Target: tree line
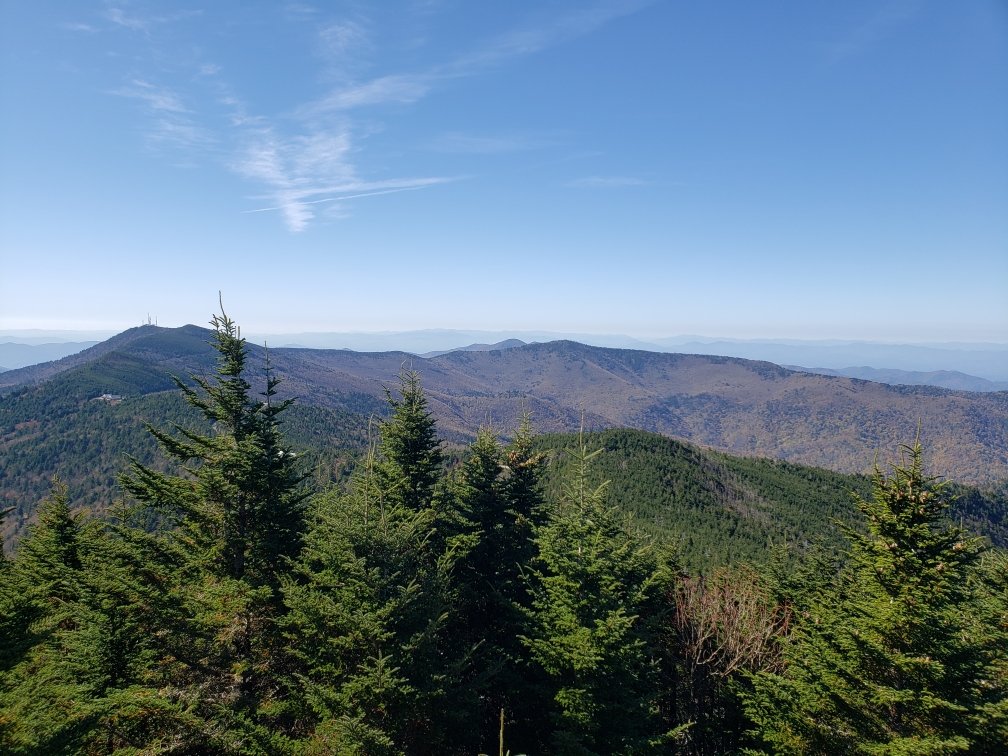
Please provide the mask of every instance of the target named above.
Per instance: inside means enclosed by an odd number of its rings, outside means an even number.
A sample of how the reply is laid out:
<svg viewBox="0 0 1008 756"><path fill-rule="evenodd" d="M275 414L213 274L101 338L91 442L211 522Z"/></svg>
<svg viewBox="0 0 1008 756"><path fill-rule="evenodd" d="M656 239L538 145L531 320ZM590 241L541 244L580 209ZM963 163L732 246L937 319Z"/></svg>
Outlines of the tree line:
<svg viewBox="0 0 1008 756"><path fill-rule="evenodd" d="M267 359L264 392L253 392L245 345L234 322L223 312L213 318L217 374L178 385L210 429L150 428L174 468L132 462L119 481L128 497L102 520L73 511L67 489L58 480L14 557L0 561L0 751L13 753L600 754L677 753L1000 753L1008 739L1008 564L1004 555L947 521L948 489L924 471L918 442L890 472L876 472L873 495L857 499L866 528L847 531L848 546L795 564L785 556L760 569L744 566L688 575L673 548L649 536L612 503L622 495L592 477L597 452L580 442L560 485L543 492L544 456L526 419L507 444L483 428L460 463L449 468L417 374L406 370L387 398L391 412L348 483L313 493L300 456L284 437L282 422L291 400L281 400Z"/></svg>

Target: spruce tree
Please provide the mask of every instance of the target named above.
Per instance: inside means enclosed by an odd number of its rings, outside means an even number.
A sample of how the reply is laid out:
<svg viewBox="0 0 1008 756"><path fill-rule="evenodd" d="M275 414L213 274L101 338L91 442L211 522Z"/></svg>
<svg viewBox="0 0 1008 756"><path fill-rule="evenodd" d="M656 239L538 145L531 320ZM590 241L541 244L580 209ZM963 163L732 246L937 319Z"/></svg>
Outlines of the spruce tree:
<svg viewBox="0 0 1008 756"><path fill-rule="evenodd" d="M1000 752L1008 742L1008 552L1002 549L991 549L982 555L979 573L978 609L967 631L975 634L984 648L988 651L989 664L981 684L986 693L982 702L971 714L971 730L976 736L972 750L977 753L992 754Z"/></svg>
<svg viewBox="0 0 1008 756"><path fill-rule="evenodd" d="M398 648L399 669L413 690L399 726L401 748L412 753L450 753L455 745L446 713L451 690L456 687L465 663L448 632L448 620L458 603L453 575L455 565L471 544L447 490L442 443L417 371L404 369L399 378L398 396L387 390L386 395L392 413L381 425L379 452L375 471L381 495L397 518L397 537L406 537L405 543L392 549L404 551L381 570L394 578L394 585L409 598L393 620L393 630Z"/></svg>
<svg viewBox="0 0 1008 756"><path fill-rule="evenodd" d="M402 505L414 511L434 510L438 505L444 471L444 456L433 416L429 411L427 399L421 385L419 374L412 370L403 370L399 377L398 397L386 388L386 398L391 410L391 417L380 425L381 447L380 463L376 469L385 490L400 501Z"/></svg>
<svg viewBox="0 0 1008 756"><path fill-rule="evenodd" d="M989 683L992 659L996 657L975 624L979 543L946 520L950 500L944 483L924 475L920 442L904 448L904 460L887 476L876 469L873 498L856 502L865 517L867 532L852 532L848 566L833 580L834 590L798 608L797 625L784 648L785 669L778 674L763 671L753 677L753 689L746 697L746 708L758 740L774 753L927 753L982 752L976 717L995 691Z"/></svg>
<svg viewBox="0 0 1008 756"><path fill-rule="evenodd" d="M8 692L11 684L9 676L13 667L20 661L29 644L29 633L28 628L33 619L34 609L19 585L15 583L12 564L4 555L0 555L0 752L13 750L10 743L10 730L13 723L7 712L10 701Z"/></svg>
<svg viewBox="0 0 1008 756"><path fill-rule="evenodd" d="M181 706L196 714L209 747L224 752L270 750L273 732L288 725L276 718L283 710L277 682L287 654L276 625L284 611L280 583L300 549L304 525L304 489L295 454L283 444L279 418L292 400L276 401L278 380L267 365L262 399L255 399L247 375L248 349L235 324L223 311L211 319L218 358L217 374L211 378L193 376L194 386L175 380L187 401L213 425L209 434L178 427L174 433L150 429L171 459L182 468L179 474L163 473L132 460L130 472L120 482L141 506L155 510L172 525L156 537L158 551L167 557L166 570L155 577L173 584L164 616L173 618L158 634L165 656L161 664Z"/></svg>
<svg viewBox="0 0 1008 756"><path fill-rule="evenodd" d="M402 673L404 644L397 624L412 611L412 602L421 598L411 562L427 540L430 526L418 523L416 514L393 502L378 485L373 449L354 474L346 492L333 490L317 495L313 503L314 516L294 572L285 580L284 591L288 613L282 623L295 661L286 693L293 718L299 723L293 735L306 752L393 754L401 751L415 689Z"/></svg>
<svg viewBox="0 0 1008 756"><path fill-rule="evenodd" d="M458 741L487 752L497 745L500 713L504 711L511 745L520 749L531 737L532 721L542 713L534 694L535 670L525 662L526 653L520 640L532 601L521 572L530 564L535 553L533 526L542 515L542 497L539 480L543 455L533 450L530 421L526 416L518 429L513 442L503 449L490 428L480 429L459 472L454 499L464 532L470 536L454 575L459 588L459 599L450 630L456 658L468 657L466 673L456 691L457 702L451 708L459 720Z"/></svg>
<svg viewBox="0 0 1008 756"><path fill-rule="evenodd" d="M11 586L19 586L24 593L17 614L24 623L7 642L16 655L6 658L0 707L11 724L5 737L4 752L112 752L120 748L148 746L161 740L167 721L176 715L158 693L147 686L152 659L149 653L151 632L145 606L132 591L132 565L123 565L121 545L104 524L70 511L66 488L57 480L50 498L40 505L39 520L21 544L18 557L10 572Z"/></svg>
<svg viewBox="0 0 1008 756"><path fill-rule="evenodd" d="M283 624L292 646L296 643L296 672L291 677L291 697L303 723L297 737L309 751L359 753L457 753L448 702L465 666L448 633L449 619L458 602L451 576L465 541L453 506L446 495L441 444L416 372L403 372L397 397L389 391L390 417L380 425L380 442L355 473L346 492L335 490L319 495L313 503L316 515L295 573L285 583L286 602L291 611Z"/></svg>
<svg viewBox="0 0 1008 756"><path fill-rule="evenodd" d="M4 659L0 709L4 748L16 753L66 748L71 739L73 714L68 711L68 704L81 696L82 691L65 664L67 639L79 626L79 601L81 594L81 519L70 512L66 485L54 477L51 494L38 506L38 519L21 542L17 558L11 566L3 571L5 608L22 621L16 626L10 623L10 634L3 638Z"/></svg>
<svg viewBox="0 0 1008 756"><path fill-rule="evenodd" d="M615 754L644 753L665 748L674 735L661 716L659 617L655 602L668 593L671 573L629 529L617 512L604 501L605 485L594 487L589 484L589 464L597 452L589 453L582 443L560 498L549 510L547 522L535 533L539 552L528 575L533 599L525 643L535 663L543 670L550 693L550 732L543 746L549 752L572 754Z"/></svg>

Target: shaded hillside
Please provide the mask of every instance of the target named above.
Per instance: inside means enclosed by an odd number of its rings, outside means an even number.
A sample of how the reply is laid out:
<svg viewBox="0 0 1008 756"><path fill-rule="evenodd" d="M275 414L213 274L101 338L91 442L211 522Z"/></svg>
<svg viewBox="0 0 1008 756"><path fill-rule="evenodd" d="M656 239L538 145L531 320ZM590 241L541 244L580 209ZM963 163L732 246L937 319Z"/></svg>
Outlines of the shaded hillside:
<svg viewBox="0 0 1008 756"><path fill-rule="evenodd" d="M67 390L54 394L52 385L25 388L0 400L0 508L12 508L2 535L6 551L19 536L35 512L36 505L50 490L52 476L56 474L69 485L75 506L101 514L121 495L116 477L127 468L126 454L156 468L163 456L145 424L164 429L176 424L206 432L207 422L184 402L178 390L106 400L87 397L100 386L102 393L134 387L138 381L161 382L164 377L143 371L115 381L106 376L85 391L86 380L94 378L93 366L84 367L80 384L67 378ZM339 479L349 471L352 460L367 441L367 417L327 407L296 404L285 413L284 431L291 447L304 456L304 470L323 483ZM123 355L101 357L101 366L136 367Z"/></svg>

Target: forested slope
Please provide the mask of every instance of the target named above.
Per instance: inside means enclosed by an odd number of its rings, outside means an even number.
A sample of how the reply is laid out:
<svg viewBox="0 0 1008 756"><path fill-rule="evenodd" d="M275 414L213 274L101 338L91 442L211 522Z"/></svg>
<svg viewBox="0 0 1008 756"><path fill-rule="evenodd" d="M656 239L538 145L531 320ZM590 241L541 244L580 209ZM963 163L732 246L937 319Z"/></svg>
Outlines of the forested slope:
<svg viewBox="0 0 1008 756"><path fill-rule="evenodd" d="M465 444L484 423L509 429L528 411L540 433L631 426L750 456L784 459L844 472L868 472L878 451L894 448L919 421L933 469L950 479L981 485L984 492L969 493L961 511L978 529L997 538L1008 451L1008 394L973 394L917 387L894 387L862 381L796 373L770 364L737 359L593 348L567 341L497 350L450 353L428 360L401 353L360 353L341 350L269 349L280 398L298 398L289 416L292 441L312 458L313 478L321 483L344 475L353 456L366 446L368 424L385 413L384 389L404 365L419 369L440 434L454 444ZM126 453L151 462L157 447L143 430L145 421L159 426L186 418L172 378L208 374L214 365L208 330L191 326L172 330L148 326L130 330L83 353L25 374L0 397L0 496L14 511L4 532L7 544L21 530L56 472L76 491L75 505L102 512L116 496L114 480ZM696 464L712 480L680 496L673 485L655 479L666 447L652 439L653 465L623 461L640 472L621 481L630 509L638 508L649 528L680 527L680 539L704 549L715 533L732 532L750 557L770 540L805 542L811 533L830 534L834 519L849 510L845 490L864 485L834 476L817 489L799 475L784 474L779 489L750 479L750 472L709 456ZM255 393L264 388L266 349L249 344L249 382ZM792 495L787 489L800 490L810 515L779 503ZM751 460L747 469L764 469Z"/></svg>
<svg viewBox="0 0 1008 756"><path fill-rule="evenodd" d="M146 426L169 427L174 424L205 429L210 426L187 405L177 389L138 395L129 393L137 384L137 373L132 372L122 381L111 380L105 371L95 385L88 385L86 376L66 376L66 390L43 390L33 386L0 399L0 501L12 510L4 524L3 545L9 550L32 518L37 504L49 492L52 476L59 475L73 493L74 507L102 515L122 493L116 480L125 468L127 454L156 467L159 456L158 445ZM293 406L285 419L285 429L292 445L304 456L304 465L321 485L345 476L367 443L369 419L367 415L325 407L300 404ZM126 392L121 399L88 398L97 390L107 391L109 387ZM142 374L146 386L163 386L165 378L161 373Z"/></svg>
<svg viewBox="0 0 1008 756"><path fill-rule="evenodd" d="M547 434L537 438L536 446L548 454L545 481L547 492L558 494L563 471L582 443L603 452L593 461L593 482L608 482L609 503L633 518L634 527L673 546L690 571L707 571L727 564L766 563L780 547L797 559L811 547L834 551L845 542L845 528L861 529L865 526L854 499L871 495L870 476L851 475L775 460L732 456L635 429L614 429L583 434ZM986 492L974 488L954 485L948 490L953 503L949 514L1001 547L1008 547L1008 491Z"/></svg>
<svg viewBox="0 0 1008 756"><path fill-rule="evenodd" d="M622 426L649 430L736 454L764 456L846 472L867 473L877 451L894 448L905 437L905 428L920 425L936 469L964 483L995 487L1008 479L1008 392L973 393L922 386L893 386L845 377L815 375L745 359L599 348L563 341L497 350L452 352L428 360L401 352L362 353L345 350L270 349L275 370L285 379L279 395L297 397L301 404L370 413L382 402L385 384L405 365L421 371L433 413L445 438L465 442L485 423L511 428L525 410L532 413L540 430L549 433ZM2 374L7 393L19 386L63 380L99 393L145 393L167 386L168 375L205 374L212 363L207 330L191 326L171 330L145 325L58 362ZM262 380L263 347L252 345L253 382Z"/></svg>
<svg viewBox="0 0 1008 756"><path fill-rule="evenodd" d="M292 410L271 372L261 393L247 379L248 351L225 314L216 319L217 374L182 389L192 415L180 414L181 427L152 428L164 448L155 466L132 460L120 480L128 497L102 520L75 510L69 489L57 481L13 558L0 558L0 750L11 753L460 754L503 752L576 754L938 752L995 753L1008 739L1008 590L1005 552L988 546L949 517L953 490L927 473L920 443L904 446L845 512L835 495L845 476L771 461L733 459L639 431L535 439L526 421L504 442L485 427L451 465L416 371L402 371L369 451L346 482L315 494L282 422ZM854 523L841 537L827 532L825 549L805 548L816 507ZM750 563L745 558L770 529L783 531L782 554ZM683 562L684 535L692 529L700 562L723 548L729 556L694 568Z"/></svg>

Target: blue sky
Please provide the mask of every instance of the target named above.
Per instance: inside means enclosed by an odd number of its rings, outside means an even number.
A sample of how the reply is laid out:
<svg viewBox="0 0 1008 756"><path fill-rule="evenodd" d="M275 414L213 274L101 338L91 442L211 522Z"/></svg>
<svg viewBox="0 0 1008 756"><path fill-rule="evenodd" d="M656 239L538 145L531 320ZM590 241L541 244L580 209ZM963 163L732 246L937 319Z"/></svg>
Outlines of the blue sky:
<svg viewBox="0 0 1008 756"><path fill-rule="evenodd" d="M248 331L462 329L578 331L637 335L1008 341L1008 6L1002 0L833 2L441 2L2 2L0 25L0 328L127 328L151 315L162 325L207 322L222 289L228 310Z"/></svg>

